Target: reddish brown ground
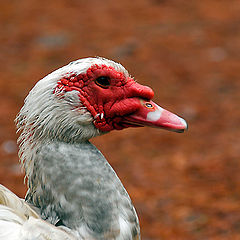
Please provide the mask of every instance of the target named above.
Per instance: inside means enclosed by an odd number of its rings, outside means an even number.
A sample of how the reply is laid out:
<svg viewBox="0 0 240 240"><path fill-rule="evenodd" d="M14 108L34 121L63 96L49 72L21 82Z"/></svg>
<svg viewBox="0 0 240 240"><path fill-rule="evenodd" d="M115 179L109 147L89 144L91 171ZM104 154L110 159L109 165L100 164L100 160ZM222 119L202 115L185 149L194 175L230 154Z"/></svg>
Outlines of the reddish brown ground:
<svg viewBox="0 0 240 240"><path fill-rule="evenodd" d="M15 143L16 139L13 120L23 103L23 99L36 81L55 69L77 58L99 55L121 62L139 82L151 86L155 91L155 102L183 116L189 122L189 132L182 134L147 128L125 130L121 132L115 132L93 140L114 167L132 198L140 218L143 239L148 240L166 239L181 240L240 240L240 146L239 142L240 134L240 78L240 2L236 0L208 0L198 1L166 0L110 1L89 0L91 1L71 0L48 1L27 0L21 1L1 1L0 12L0 127L0 182L23 198L26 189L23 183L23 175L20 171Z"/></svg>

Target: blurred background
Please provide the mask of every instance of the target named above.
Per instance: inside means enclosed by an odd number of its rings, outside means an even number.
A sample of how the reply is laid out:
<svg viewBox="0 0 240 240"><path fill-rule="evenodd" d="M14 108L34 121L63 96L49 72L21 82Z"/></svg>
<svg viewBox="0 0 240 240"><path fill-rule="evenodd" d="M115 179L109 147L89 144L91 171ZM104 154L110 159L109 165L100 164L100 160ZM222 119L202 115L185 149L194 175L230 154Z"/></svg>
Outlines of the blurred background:
<svg viewBox="0 0 240 240"><path fill-rule="evenodd" d="M140 0L136 1L62 0L57 1L41 0L12 0L0 2L0 182L23 198L26 188L23 182L23 174L18 163L14 118L22 105L25 97L36 82L50 72L76 59L91 56L103 56L122 63L140 83L151 86L155 92L154 100L162 106L184 117L189 124L189 132L179 134L151 128L129 129L120 132L116 131L91 141L100 149L115 169L131 197L139 215L143 240L171 239L176 240L213 240L240 239L240 166L239 162L240 150L240 107L240 2L236 0L209 0L195 1L173 0Z"/></svg>

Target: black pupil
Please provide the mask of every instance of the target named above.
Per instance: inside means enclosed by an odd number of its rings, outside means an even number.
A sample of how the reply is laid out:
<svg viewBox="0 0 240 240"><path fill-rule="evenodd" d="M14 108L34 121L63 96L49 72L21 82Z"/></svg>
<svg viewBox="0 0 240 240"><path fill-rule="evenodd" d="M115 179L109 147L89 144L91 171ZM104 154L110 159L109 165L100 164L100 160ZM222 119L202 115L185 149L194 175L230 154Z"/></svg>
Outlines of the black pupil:
<svg viewBox="0 0 240 240"><path fill-rule="evenodd" d="M109 77L104 76L100 76L102 77L99 77L95 80L96 84L100 86L100 87L104 87L105 88L109 86L110 85L110 81Z"/></svg>

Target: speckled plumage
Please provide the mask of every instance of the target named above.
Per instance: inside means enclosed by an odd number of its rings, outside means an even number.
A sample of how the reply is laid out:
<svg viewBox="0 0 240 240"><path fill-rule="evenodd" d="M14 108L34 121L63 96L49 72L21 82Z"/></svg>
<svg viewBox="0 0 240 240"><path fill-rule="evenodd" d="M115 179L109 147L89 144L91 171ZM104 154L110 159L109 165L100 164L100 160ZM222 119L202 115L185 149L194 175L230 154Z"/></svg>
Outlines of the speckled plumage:
<svg viewBox="0 0 240 240"><path fill-rule="evenodd" d="M137 217L129 196L114 171L100 152L89 142L77 143L54 142L43 146L39 149L35 160L34 169L38 169L32 173L31 186L38 186L29 189L26 200L38 207L43 218L55 225L60 219L62 224L72 229L76 230L83 239L91 236L97 239L131 239L139 233L139 227ZM119 237L120 233L126 237Z"/></svg>

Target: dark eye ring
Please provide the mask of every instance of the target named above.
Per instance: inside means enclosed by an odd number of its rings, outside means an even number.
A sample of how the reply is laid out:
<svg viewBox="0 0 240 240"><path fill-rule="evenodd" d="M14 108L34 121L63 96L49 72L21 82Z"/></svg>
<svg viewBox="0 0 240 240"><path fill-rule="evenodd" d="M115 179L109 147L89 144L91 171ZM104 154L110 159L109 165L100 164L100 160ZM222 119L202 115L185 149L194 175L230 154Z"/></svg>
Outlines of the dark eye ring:
<svg viewBox="0 0 240 240"><path fill-rule="evenodd" d="M99 86L103 88L108 88L110 85L110 78L106 76L100 76L102 77L98 77L95 81L95 83Z"/></svg>

